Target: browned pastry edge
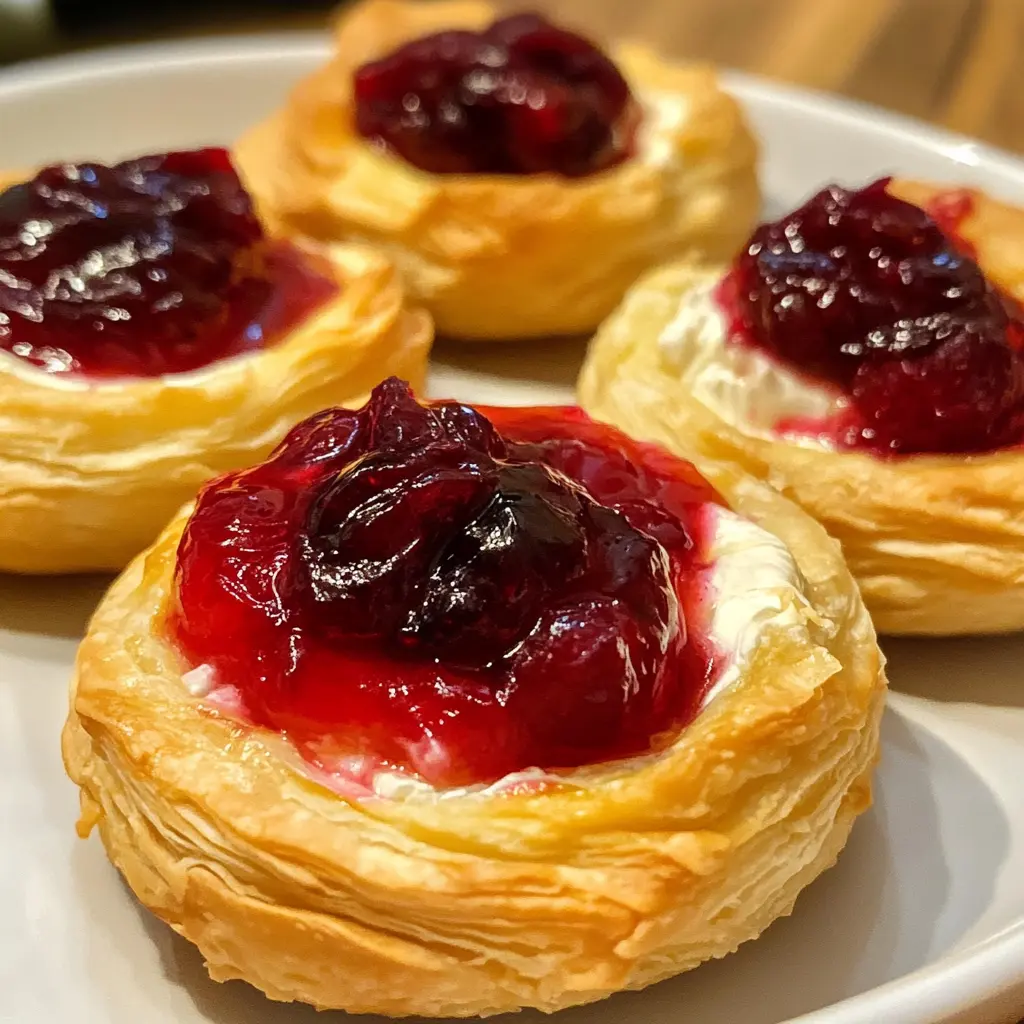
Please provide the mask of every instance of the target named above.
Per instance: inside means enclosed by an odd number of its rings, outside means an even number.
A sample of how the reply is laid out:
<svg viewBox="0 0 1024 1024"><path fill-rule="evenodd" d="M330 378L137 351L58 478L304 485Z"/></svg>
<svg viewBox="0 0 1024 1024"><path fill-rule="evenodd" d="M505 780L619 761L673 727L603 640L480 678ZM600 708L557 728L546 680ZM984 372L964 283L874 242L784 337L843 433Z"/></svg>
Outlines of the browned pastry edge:
<svg viewBox="0 0 1024 1024"><path fill-rule="evenodd" d="M82 790L82 834L97 826L107 851L141 901L202 951L213 979L245 978L276 999L390 1015L469 1016L532 1006L550 1011L649 984L729 952L790 911L800 890L836 859L855 817L867 807L885 686L874 630L836 546L814 522L770 489L723 466L708 463L704 472L737 509L785 541L800 566L810 601L798 626L770 630L735 685L722 693L662 755L570 773L545 792L500 798L469 794L440 800L347 801L312 782L284 755L280 739L204 710L182 684L182 661L163 635L163 617L186 508L148 552L133 562L100 604L80 650L62 749L69 774Z"/></svg>
<svg viewBox="0 0 1024 1024"><path fill-rule="evenodd" d="M422 386L433 332L430 317L421 309L407 309L398 277L383 255L356 245L335 245L322 250L338 282L338 294L278 342L249 355L224 360L190 373L96 384L64 380L35 369L7 352L0 355L0 571L41 574L120 569L159 533L170 515L211 476L261 460L294 424L326 406L360 404L380 378L392 372Z"/></svg>
<svg viewBox="0 0 1024 1024"><path fill-rule="evenodd" d="M428 4L390 0L366 0L346 10L338 22L332 60L298 84L285 106L245 135L234 152L264 216L284 233L330 241L353 238L379 246L398 264L413 297L428 307L441 334L468 340L493 340L580 333L594 328L614 307L630 283L653 264L684 255L712 260L726 259L749 230L759 206L755 143L737 103L720 89L714 71L706 66L670 66L636 46L621 47L615 56L648 109L639 155L610 171L571 181L557 176L430 175L378 150L355 133L351 121L351 77L358 65L424 33L450 27L480 28L494 17L493 7L477 0L449 0Z"/></svg>
<svg viewBox="0 0 1024 1024"><path fill-rule="evenodd" d="M805 508L838 539L881 633L946 635L996 633L1024 629L1024 451L1016 448L978 456L915 456L883 461L866 454L799 445L778 437L756 436L728 423L686 392L677 380L678 372L661 361L656 342L668 316L644 310L678 308L695 280L695 270L681 264L657 271L643 279L594 339L578 383L580 401L590 413L639 437L654 439L679 452L732 460ZM983 271L1012 295L1024 297L1024 212L973 189L973 211L959 227L965 239L975 247ZM893 193L923 206L951 187L896 179L891 186Z"/></svg>

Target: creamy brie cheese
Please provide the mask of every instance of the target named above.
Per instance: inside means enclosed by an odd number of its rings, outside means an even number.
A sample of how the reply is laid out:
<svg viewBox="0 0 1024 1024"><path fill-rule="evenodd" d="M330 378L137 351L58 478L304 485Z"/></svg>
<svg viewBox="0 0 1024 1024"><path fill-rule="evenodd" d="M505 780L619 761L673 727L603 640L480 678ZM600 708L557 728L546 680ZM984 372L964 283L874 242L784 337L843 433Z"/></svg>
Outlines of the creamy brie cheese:
<svg viewBox="0 0 1024 1024"><path fill-rule="evenodd" d="M770 629L779 628L806 632L806 622L813 614L802 575L787 547L776 536L727 508L707 508L713 519L705 584L711 609L708 632L720 661L718 677L704 697L702 709L739 679ZM550 783L585 788L599 781L592 769L583 769L568 779L534 767L515 772L492 783L438 790L424 781L397 770L374 770L362 757L342 758L316 769L300 760L285 738L279 752L303 772L344 797L359 799L371 797L393 800L446 800L472 795L483 797L532 790ZM236 688L218 684L213 666L201 665L182 675L188 692L210 706L229 714L243 712ZM662 754L645 754L629 760L640 766Z"/></svg>
<svg viewBox="0 0 1024 1024"><path fill-rule="evenodd" d="M708 509L714 520L708 556L710 567L706 583L711 607L709 636L722 662L713 685L704 696L702 709L737 681L770 631L780 628L806 635L808 619L814 614L806 592L806 583L786 545L771 533L727 508ZM376 796L388 799L450 799L468 795L489 796L546 783L569 783L580 788L594 783L587 769L567 779L532 767L488 784L437 791L427 783L394 770L375 773L372 786ZM638 765L660 756L647 754L634 759Z"/></svg>
<svg viewBox="0 0 1024 1024"><path fill-rule="evenodd" d="M713 295L721 274L708 270L695 286L688 288L671 319L660 334L658 342L664 365L672 371L690 394L728 424L747 433L771 435L780 421L792 419L824 419L841 411L849 402L840 390L822 382L812 382L750 345L729 343L729 326Z"/></svg>
<svg viewBox="0 0 1024 1024"><path fill-rule="evenodd" d="M691 104L684 95L666 91L642 90L638 93L644 112L638 138L638 156L644 162L659 167L668 167L681 161L678 144L679 133L691 116Z"/></svg>
<svg viewBox="0 0 1024 1024"><path fill-rule="evenodd" d="M716 523L709 555L713 565L710 576L712 610L709 634L720 654L728 660L705 698L705 706L738 679L765 637L769 627L806 632L806 620L812 609L805 592L806 584L788 548L777 537L731 510L722 508L715 511Z"/></svg>
<svg viewBox="0 0 1024 1024"><path fill-rule="evenodd" d="M203 663L186 672L182 676L182 681L191 695L200 698L209 696L216 684L216 672L212 665Z"/></svg>

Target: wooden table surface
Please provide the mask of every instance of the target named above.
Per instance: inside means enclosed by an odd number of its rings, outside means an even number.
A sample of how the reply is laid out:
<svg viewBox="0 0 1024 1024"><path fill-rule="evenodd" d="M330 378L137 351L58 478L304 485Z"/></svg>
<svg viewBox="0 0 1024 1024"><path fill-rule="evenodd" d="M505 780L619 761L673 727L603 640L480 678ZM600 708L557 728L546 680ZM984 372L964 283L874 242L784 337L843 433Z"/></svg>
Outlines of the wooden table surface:
<svg viewBox="0 0 1024 1024"><path fill-rule="evenodd" d="M708 60L732 68L877 104L981 139L1024 155L1024 0L494 0L502 9L540 9L604 38L636 37L675 57ZM251 25L254 30L310 29L326 22L326 18L306 14ZM213 29L223 31L238 27L219 23Z"/></svg>
<svg viewBox="0 0 1024 1024"><path fill-rule="evenodd" d="M696 58L884 106L1024 154L1024 0L494 0L502 9L542 9L604 38L633 36L652 44L671 57ZM251 27L260 31L312 27L325 23L327 16L308 13L258 19ZM218 20L203 31L229 31L239 26Z"/></svg>
<svg viewBox="0 0 1024 1024"><path fill-rule="evenodd" d="M495 0L503 9L540 9L604 38L637 37L673 57L709 60L721 65L887 107L1024 154L1024 0Z"/></svg>
<svg viewBox="0 0 1024 1024"><path fill-rule="evenodd" d="M1024 153L1024 0L540 0L537 6L591 28L595 34L610 36L635 35L673 56L706 59L738 69L878 104ZM523 6L504 1L504 7Z"/></svg>
<svg viewBox="0 0 1024 1024"><path fill-rule="evenodd" d="M606 38L633 36L654 45L669 56L710 60L722 65L884 106L1024 154L1024 0L495 0L504 9L542 9Z"/></svg>

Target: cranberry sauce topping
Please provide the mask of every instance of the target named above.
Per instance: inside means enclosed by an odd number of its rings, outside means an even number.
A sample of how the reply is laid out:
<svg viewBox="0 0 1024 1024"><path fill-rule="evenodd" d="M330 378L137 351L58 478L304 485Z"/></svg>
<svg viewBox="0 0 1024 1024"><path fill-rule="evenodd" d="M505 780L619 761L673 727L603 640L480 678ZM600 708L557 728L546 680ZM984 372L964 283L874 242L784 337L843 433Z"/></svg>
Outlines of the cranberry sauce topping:
<svg viewBox="0 0 1024 1024"><path fill-rule="evenodd" d="M720 499L690 465L589 420L579 409L478 410L451 402L420 406L401 381L381 383L363 410L330 409L298 425L264 465L216 480L203 491L180 544L171 630L189 662L213 666L217 683L236 687L251 721L286 733L312 762L328 767L341 761L363 780L381 766L415 773L436 786L486 782L527 767L566 768L651 750L694 716L713 674L713 650L694 627L701 624L702 509Z"/></svg>
<svg viewBox="0 0 1024 1024"><path fill-rule="evenodd" d="M588 40L556 27L539 15L523 14L498 20L483 32L447 31L422 38L356 70L354 81L355 122L358 133L392 150L417 168L437 174L468 173L523 174L550 172L569 177L583 176L609 168L630 156L640 111L617 67Z"/></svg>
<svg viewBox="0 0 1024 1024"><path fill-rule="evenodd" d="M335 286L311 259L286 244L268 242L225 149L210 149L143 157L108 167L98 164L48 166L33 179L0 192L0 346L43 370L103 376L127 375L150 376L189 370L258 347L280 336L330 295Z"/></svg>
<svg viewBox="0 0 1024 1024"><path fill-rule="evenodd" d="M850 412L815 433L829 435L840 445L871 448L882 453L987 451L1019 440L1024 406L1024 358L1019 351L1023 328L1017 307L987 282L968 247L953 232L967 212L961 201L937 205L946 232L924 210L889 194L882 179L857 192L830 185L789 216L759 227L720 288L720 298L733 317L734 335L766 350L805 373L841 387L851 398Z"/></svg>
<svg viewBox="0 0 1024 1024"><path fill-rule="evenodd" d="M951 241L959 253L975 259L977 254L974 246L962 234L962 224L974 211L974 198L971 192L965 189L952 189L934 196L923 208L941 230Z"/></svg>

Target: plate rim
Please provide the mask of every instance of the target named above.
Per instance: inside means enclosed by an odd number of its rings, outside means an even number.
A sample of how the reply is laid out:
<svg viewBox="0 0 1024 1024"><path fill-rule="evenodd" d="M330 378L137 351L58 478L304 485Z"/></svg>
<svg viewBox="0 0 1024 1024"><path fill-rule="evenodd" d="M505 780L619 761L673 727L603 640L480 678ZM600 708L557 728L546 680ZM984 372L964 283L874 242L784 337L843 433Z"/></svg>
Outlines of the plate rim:
<svg viewBox="0 0 1024 1024"><path fill-rule="evenodd" d="M866 1020L886 1020L898 1024L929 1024L938 1018L982 1005L1018 987L1024 975L1024 917L978 943L868 990L788 1020L785 1024L862 1024ZM82 85L83 80L115 79L125 74L181 69L198 62L216 65L287 61L308 58L311 63L328 55L327 33L319 30L284 30L277 32L236 33L108 46L29 60L0 69L0 104L17 103L20 96L39 90ZM734 70L721 69L723 82L741 101L782 110L798 117L843 122L869 133L915 146L967 167L988 167L1024 185L1024 158L986 142L875 105Z"/></svg>
<svg viewBox="0 0 1024 1024"><path fill-rule="evenodd" d="M248 63L261 56L273 61L301 58L319 59L330 53L326 30L284 29L274 32L261 31L217 34L194 39L185 38L111 45L36 58L0 67L0 103L16 99L19 92L80 82L83 76L99 79L118 77L122 73L180 68L199 60L211 63ZM720 66L719 73L728 90L742 100L766 104L808 117L843 121L878 134L916 144L965 167L988 165L1024 183L1024 156L974 137L871 103L746 72Z"/></svg>

